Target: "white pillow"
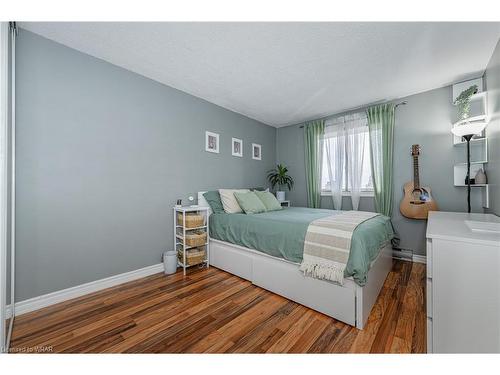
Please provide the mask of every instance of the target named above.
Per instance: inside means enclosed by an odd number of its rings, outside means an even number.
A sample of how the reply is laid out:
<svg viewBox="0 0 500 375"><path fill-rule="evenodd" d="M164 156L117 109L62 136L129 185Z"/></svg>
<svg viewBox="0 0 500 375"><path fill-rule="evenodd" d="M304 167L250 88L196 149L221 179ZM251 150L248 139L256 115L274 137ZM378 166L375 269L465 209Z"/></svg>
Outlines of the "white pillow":
<svg viewBox="0 0 500 375"><path fill-rule="evenodd" d="M240 192L245 193L251 191L248 189L219 189L220 198L225 212L228 213L239 213L243 212L236 199L234 195L235 192Z"/></svg>

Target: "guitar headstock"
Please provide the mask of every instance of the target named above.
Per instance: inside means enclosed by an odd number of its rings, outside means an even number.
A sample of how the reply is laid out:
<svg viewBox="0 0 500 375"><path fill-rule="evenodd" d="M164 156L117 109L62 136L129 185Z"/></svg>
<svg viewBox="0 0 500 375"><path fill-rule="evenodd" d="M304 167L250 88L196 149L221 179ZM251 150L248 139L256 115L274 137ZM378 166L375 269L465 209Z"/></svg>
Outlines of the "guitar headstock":
<svg viewBox="0 0 500 375"><path fill-rule="evenodd" d="M415 144L411 146L411 152L412 156L419 156L420 152L420 146L417 144Z"/></svg>

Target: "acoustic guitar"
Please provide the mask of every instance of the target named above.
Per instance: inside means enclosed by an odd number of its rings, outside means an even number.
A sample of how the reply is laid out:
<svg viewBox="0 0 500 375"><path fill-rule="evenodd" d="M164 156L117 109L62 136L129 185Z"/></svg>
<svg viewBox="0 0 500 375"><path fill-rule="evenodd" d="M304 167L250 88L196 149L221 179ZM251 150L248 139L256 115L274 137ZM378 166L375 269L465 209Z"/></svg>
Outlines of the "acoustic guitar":
<svg viewBox="0 0 500 375"><path fill-rule="evenodd" d="M400 204L400 211L402 215L408 218L424 220L428 218L428 211L437 211L438 207L431 194L431 189L428 187L420 187L418 158L420 154L420 145L412 145L411 152L413 159L413 165L414 177L413 181L408 182L403 186L404 196Z"/></svg>

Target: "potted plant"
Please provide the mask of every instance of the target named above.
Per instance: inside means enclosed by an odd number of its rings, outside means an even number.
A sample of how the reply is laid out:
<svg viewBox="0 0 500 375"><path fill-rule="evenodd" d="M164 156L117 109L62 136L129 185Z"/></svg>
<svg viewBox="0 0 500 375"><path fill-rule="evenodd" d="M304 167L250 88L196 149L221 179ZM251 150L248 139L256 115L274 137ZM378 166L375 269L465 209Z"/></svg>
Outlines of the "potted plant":
<svg viewBox="0 0 500 375"><path fill-rule="evenodd" d="M285 192L281 190L285 186L290 190L293 188L294 182L293 178L289 175L288 176L288 171L287 167L282 164L278 164L275 169L268 171L268 179L271 184L273 190L277 184L278 190L276 193L277 200L281 202L285 200Z"/></svg>
<svg viewBox="0 0 500 375"><path fill-rule="evenodd" d="M453 103L458 106L458 119L461 120L468 118L470 113L470 97L478 92L478 85L474 85L460 93L460 94Z"/></svg>

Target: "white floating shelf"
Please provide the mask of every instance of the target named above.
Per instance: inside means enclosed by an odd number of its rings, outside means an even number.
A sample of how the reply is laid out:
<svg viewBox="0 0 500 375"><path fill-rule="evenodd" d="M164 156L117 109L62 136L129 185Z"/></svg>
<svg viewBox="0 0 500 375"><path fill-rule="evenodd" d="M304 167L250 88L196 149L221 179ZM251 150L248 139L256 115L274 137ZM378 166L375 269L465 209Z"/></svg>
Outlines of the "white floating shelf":
<svg viewBox="0 0 500 375"><path fill-rule="evenodd" d="M481 114L483 115L479 115L466 118L453 123L453 127L462 125L462 124L466 123L477 122L481 122L488 123L488 116L485 114Z"/></svg>
<svg viewBox="0 0 500 375"><path fill-rule="evenodd" d="M456 163L453 168L454 179L453 183L455 187L468 187L465 183L465 177L467 173L467 163ZM474 190L481 188L482 194L482 204L483 208L489 208L489 184L470 184L471 188L475 188ZM483 161L471 162L470 173L471 178L474 178L476 174L479 169L484 169L484 165L488 163L484 159Z"/></svg>
<svg viewBox="0 0 500 375"><path fill-rule="evenodd" d="M454 186L466 186L465 180L467 172L467 165L465 164L458 164L454 166ZM483 164L472 164L471 162L470 173L471 178L474 178L477 172L481 169L483 169ZM478 184L476 185L470 185L473 186L483 186L486 184Z"/></svg>
<svg viewBox="0 0 500 375"><path fill-rule="evenodd" d="M471 161L471 165L482 164L486 164L489 162L487 161ZM465 162L461 163L456 163L455 166L465 166L468 164Z"/></svg>
<svg viewBox="0 0 500 375"><path fill-rule="evenodd" d="M481 188L482 190L482 207L485 208L490 208L489 205L489 184L470 184L471 188ZM468 186L464 184L462 185L453 185L456 187L466 187Z"/></svg>
<svg viewBox="0 0 500 375"><path fill-rule="evenodd" d="M488 137L481 136L480 137L474 138L471 139L471 146L478 143L479 142L484 142L487 138ZM454 146L458 145L462 145L467 143L466 141L460 140L456 140L459 138L455 136L453 136L454 138Z"/></svg>

